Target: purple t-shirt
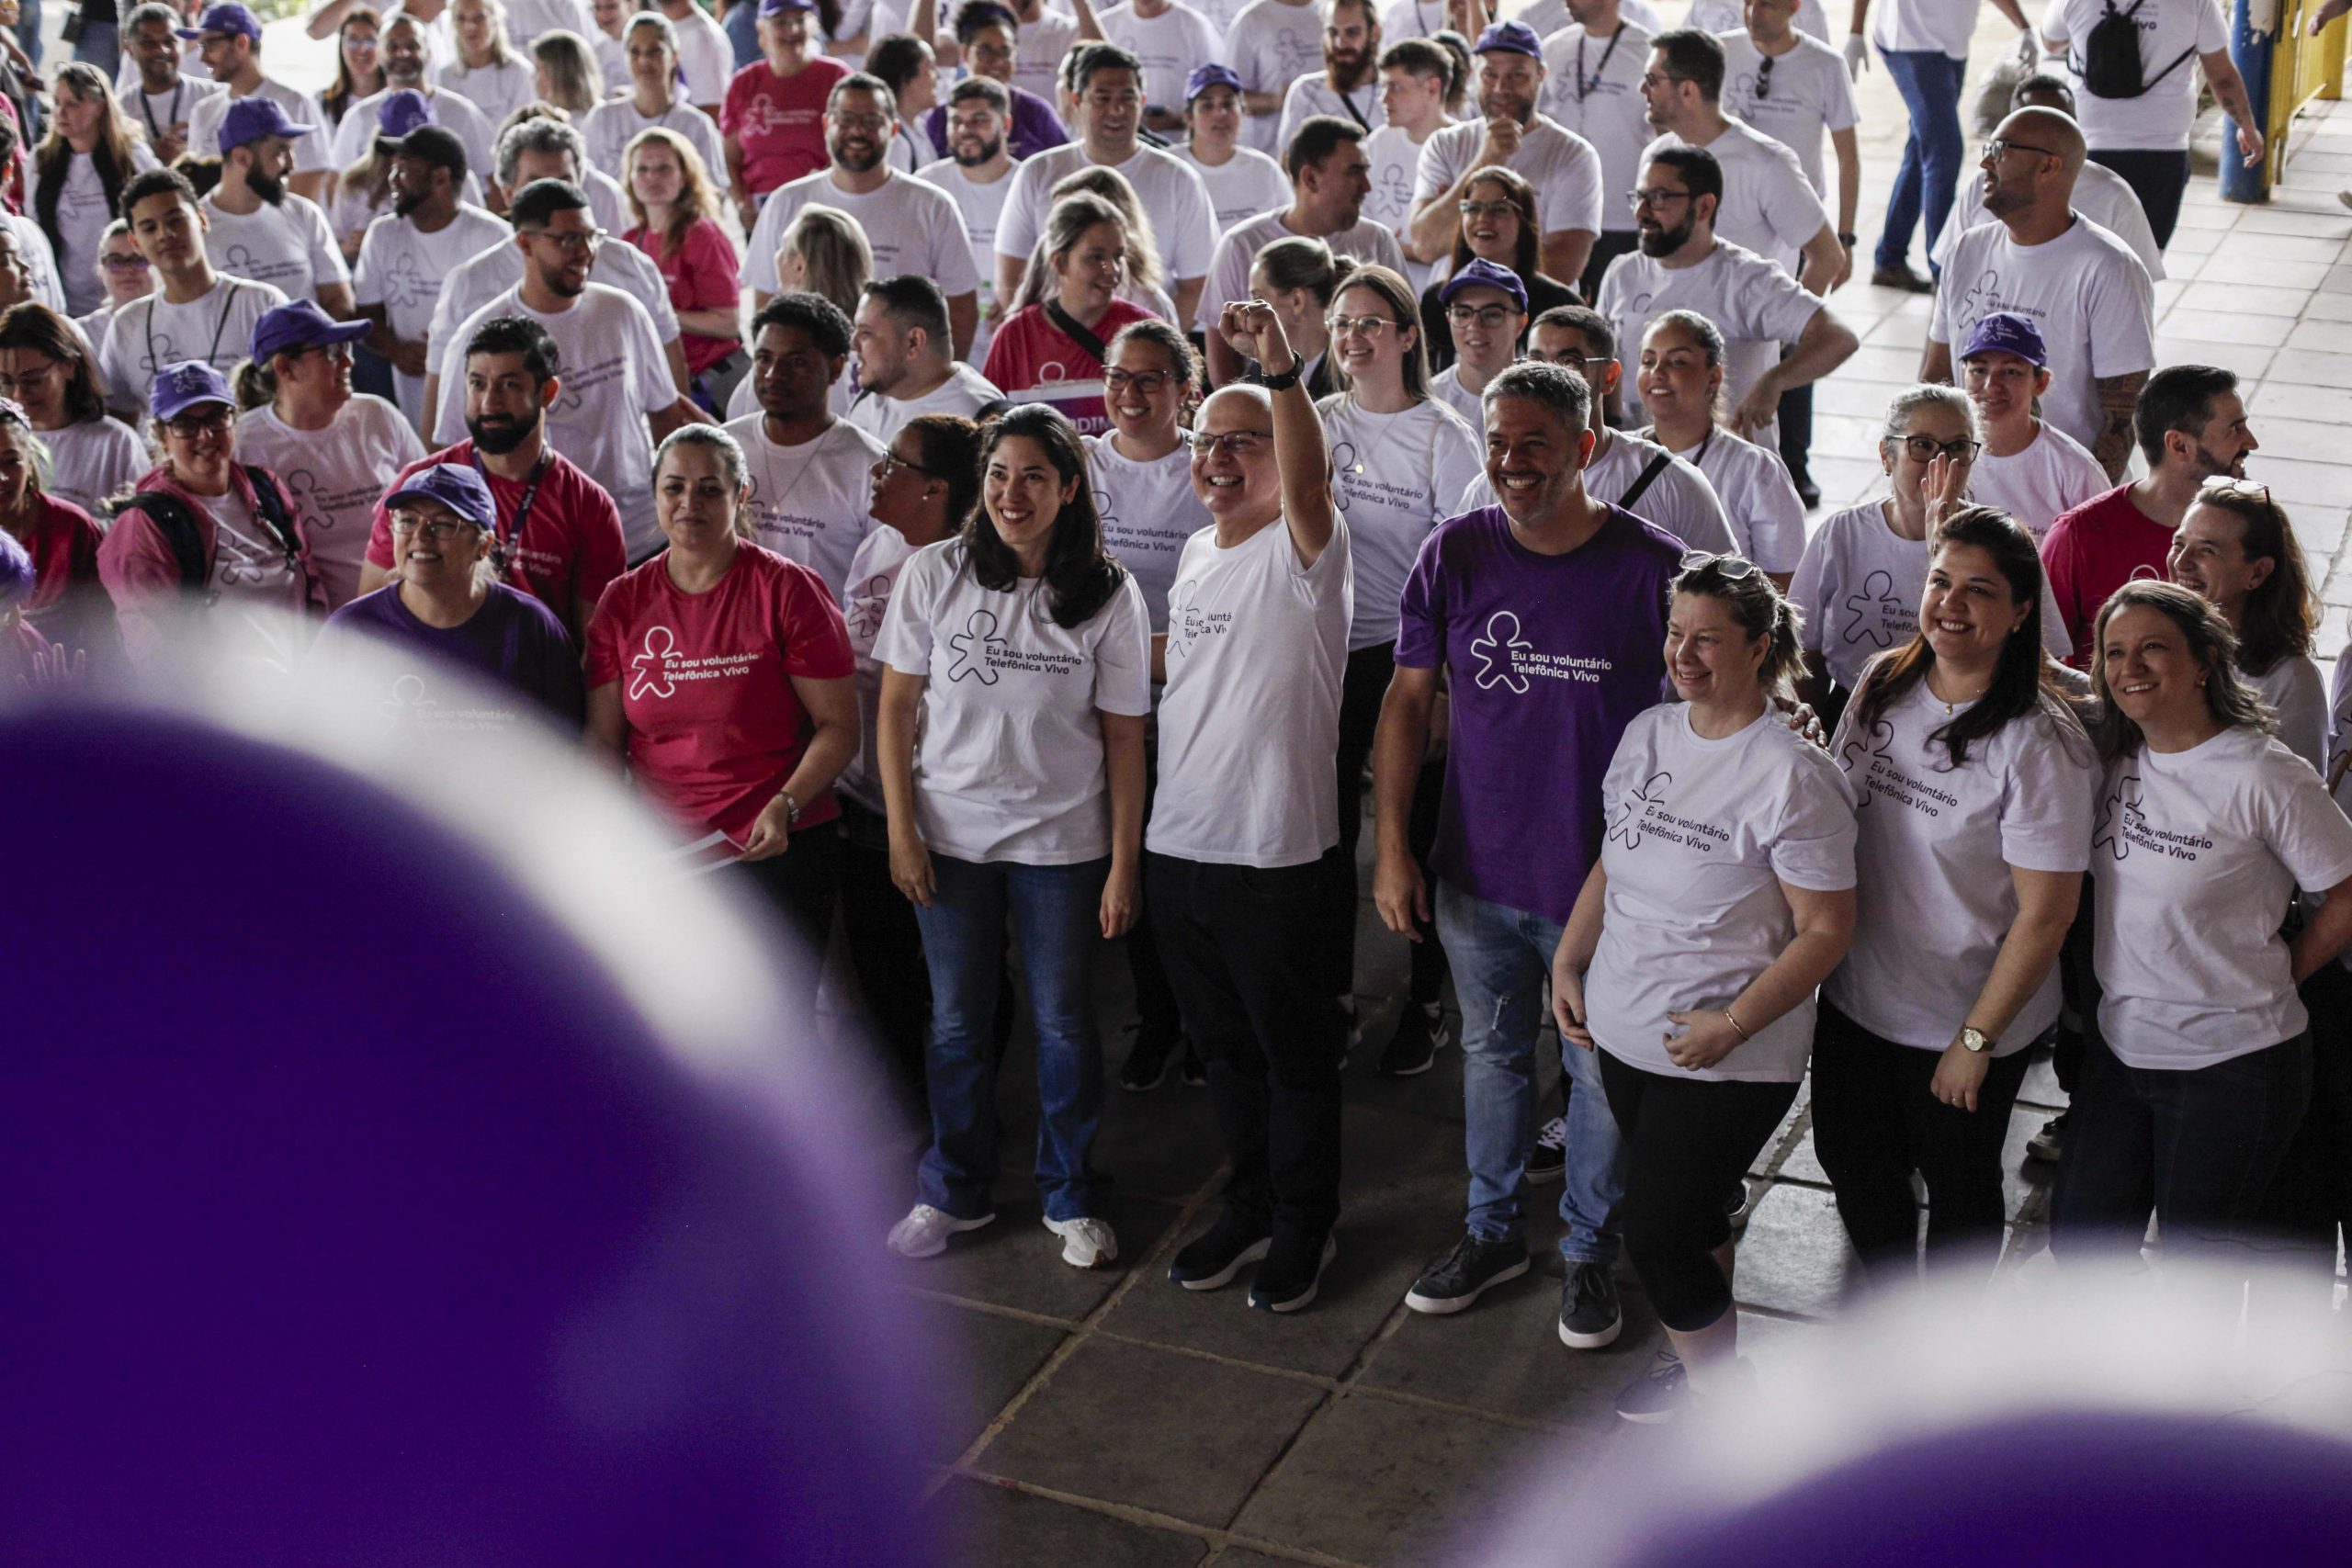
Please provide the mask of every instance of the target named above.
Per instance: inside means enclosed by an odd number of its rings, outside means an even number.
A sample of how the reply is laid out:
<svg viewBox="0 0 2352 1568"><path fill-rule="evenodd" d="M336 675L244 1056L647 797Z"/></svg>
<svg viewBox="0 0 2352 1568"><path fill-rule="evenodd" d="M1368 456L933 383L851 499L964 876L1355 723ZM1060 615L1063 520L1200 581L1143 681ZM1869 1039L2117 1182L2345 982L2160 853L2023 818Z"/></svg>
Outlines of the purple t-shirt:
<svg viewBox="0 0 2352 1568"><path fill-rule="evenodd" d="M401 604L397 581L352 601L332 615L321 637L320 652L331 654L335 640L348 634L362 634L401 647L422 648L437 659L453 661L533 698L560 725L576 728L583 721L584 699L580 656L567 630L542 602L503 582L492 583L483 607L461 626L445 629L425 625ZM386 712L426 725L451 723L481 724L490 718L448 700L421 671L401 675Z"/></svg>
<svg viewBox="0 0 2352 1568"><path fill-rule="evenodd" d="M1024 88L1014 86L1008 88L1012 100L1012 122L1006 137L1010 152L1016 161L1069 143L1073 138L1047 101ZM949 144L946 105L932 108L923 120L923 129L933 145L946 153Z"/></svg>
<svg viewBox="0 0 2352 1568"><path fill-rule="evenodd" d="M1516 542L1502 509L1490 505L1443 523L1424 543L1403 592L1396 661L1404 667L1450 670L1451 729L1433 866L1441 876L1476 897L1565 924L1600 849L1603 821L1602 781L1628 722L1661 700L1668 589L1685 548L1673 536L1615 507L1592 539L1563 556L1539 555Z"/></svg>

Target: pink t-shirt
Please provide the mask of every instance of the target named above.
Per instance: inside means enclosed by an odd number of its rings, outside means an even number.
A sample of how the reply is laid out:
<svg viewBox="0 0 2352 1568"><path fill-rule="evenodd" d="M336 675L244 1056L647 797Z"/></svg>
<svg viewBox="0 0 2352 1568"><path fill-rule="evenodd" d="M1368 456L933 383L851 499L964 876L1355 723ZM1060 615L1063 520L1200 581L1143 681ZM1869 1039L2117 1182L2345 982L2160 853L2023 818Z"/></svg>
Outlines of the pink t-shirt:
<svg viewBox="0 0 2352 1568"><path fill-rule="evenodd" d="M680 244L667 247L648 227L630 228L623 237L655 262L666 284L672 307L679 311L736 309L741 301L740 259L723 228L707 215L693 222ZM713 336L683 332L682 347L690 373L698 376L741 346L739 338Z"/></svg>
<svg viewBox="0 0 2352 1568"><path fill-rule="evenodd" d="M2138 576L2165 581L2173 531L2147 516L2132 502L2128 483L2056 517L2041 546L2045 575L2073 641L2072 663L2087 670L2093 660L2093 636L2098 613L2113 591Z"/></svg>
<svg viewBox="0 0 2352 1568"><path fill-rule="evenodd" d="M848 679L855 667L842 615L815 573L757 545L743 542L726 575L711 590L691 595L676 587L661 555L613 581L587 628L587 687L621 682L630 768L639 786L675 820L697 835L718 829L739 846L797 764L814 728L792 687L792 678ZM802 827L835 818L839 807L831 790L802 805Z"/></svg>
<svg viewBox="0 0 2352 1568"><path fill-rule="evenodd" d="M850 73L840 61L816 57L793 76L780 78L763 59L739 71L729 84L718 121L722 134L741 151L744 184L754 196L763 196L789 182L828 166L821 120L826 101L834 85Z"/></svg>
<svg viewBox="0 0 2352 1568"><path fill-rule="evenodd" d="M1110 427L1104 402L1103 363L1093 353L1054 325L1041 305L1032 305L1012 314L999 330L991 342L982 376L1015 401L1045 401L1061 412L1083 434L1101 434ZM1152 313L1122 300L1114 299L1106 315L1091 329L1106 344L1130 322L1149 318Z"/></svg>

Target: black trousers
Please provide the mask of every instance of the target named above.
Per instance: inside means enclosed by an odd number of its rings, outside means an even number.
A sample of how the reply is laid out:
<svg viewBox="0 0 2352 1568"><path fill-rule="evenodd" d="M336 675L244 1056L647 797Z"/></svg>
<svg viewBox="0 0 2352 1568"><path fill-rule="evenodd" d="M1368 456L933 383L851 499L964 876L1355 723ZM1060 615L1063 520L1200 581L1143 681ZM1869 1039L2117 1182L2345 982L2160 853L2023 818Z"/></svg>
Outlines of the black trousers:
<svg viewBox="0 0 2352 1568"><path fill-rule="evenodd" d="M1625 1250L1663 1324L1677 1332L1697 1333L1717 1323L1733 1305L1730 1282L1712 1255L1732 1237L1724 1202L1793 1104L1797 1083L1697 1080L1652 1073L1601 1051L1599 1065L1610 1109L1626 1144L1625 1194L1617 1214Z"/></svg>
<svg viewBox="0 0 2352 1568"><path fill-rule="evenodd" d="M816 993L838 887L841 844L837 823L828 822L793 832L786 853L763 861L740 863L731 869L774 909L797 939L784 971L789 1002L800 1015L813 1017Z"/></svg>
<svg viewBox="0 0 2352 1568"><path fill-rule="evenodd" d="M1314 863L1277 869L1213 864L1147 853L1145 888L1189 1036L1206 1065L1211 1096L1233 1169L1226 1204L1240 1217L1312 1237L1328 1231L1339 1213L1343 1022L1316 976L1330 941L1331 891L1340 866L1336 849Z"/></svg>
<svg viewBox="0 0 2352 1568"><path fill-rule="evenodd" d="M1917 1276L1917 1213L1908 1178L1916 1168L1927 1181L1930 1197L1927 1249L1930 1265L1970 1267L1988 1275L1999 1256L2006 1221L2001 1157L2012 1107L2028 1068L2028 1050L1991 1060L1973 1113L1941 1103L1928 1090L1942 1053L1901 1044L1877 1036L1825 1001L1821 1005L1812 1059L1815 1145L1836 1195L1845 1226L1866 1267L1906 1277Z"/></svg>
<svg viewBox="0 0 2352 1568"><path fill-rule="evenodd" d="M2053 1048L2052 1066L2059 1085L2071 1098L2077 1090L2089 1042L2097 1037L2100 991L2094 967L2095 921L2095 878L2085 875L2076 915L2061 949L2058 964L2064 1005Z"/></svg>
<svg viewBox="0 0 2352 1568"><path fill-rule="evenodd" d="M884 1053L884 1065L897 1091L910 1109L924 1104L924 1055L932 1008L928 972L912 905L891 881L886 818L843 797L840 897L845 939L860 992Z"/></svg>
<svg viewBox="0 0 2352 1568"><path fill-rule="evenodd" d="M1783 393L1777 406L1779 452L1792 479L1809 478L1809 455L1813 439L1815 384L1809 383Z"/></svg>
<svg viewBox="0 0 2352 1568"><path fill-rule="evenodd" d="M1124 941L1138 1018L1136 1049L1162 1058L1182 1035L1180 1011L1159 951L1148 904L1138 911ZM1146 729L1146 787L1145 817L1148 822L1156 798L1159 739L1156 719Z"/></svg>
<svg viewBox="0 0 2352 1568"><path fill-rule="evenodd" d="M2190 175L2190 157L2188 150L2091 150L2088 159L2110 169L2122 177L2140 200L2159 250L2167 246L2175 230Z"/></svg>
<svg viewBox="0 0 2352 1568"><path fill-rule="evenodd" d="M2289 1243L2285 1257L2314 1270L2322 1292L2333 1292L2339 1226L2352 1224L2352 973L2333 961L2304 983L2301 992L2310 1016L2312 1044L2312 1089L2308 1109L2278 1168L2264 1208L2264 1226Z"/></svg>
<svg viewBox="0 0 2352 1568"><path fill-rule="evenodd" d="M1363 774L1370 757L1381 708L1395 669L1393 644L1381 643L1350 653L1343 678L1337 756L1340 871L1331 888L1338 928L1335 944L1325 959L1320 983L1327 997L1350 996L1353 989L1357 905L1361 893L1357 856L1363 820ZM1434 897L1434 874L1429 864L1442 791L1442 763L1425 763L1417 780L1408 833L1409 848ZM1439 1000L1445 967L1433 920L1417 922L1421 941L1411 944L1409 995L1417 1003Z"/></svg>

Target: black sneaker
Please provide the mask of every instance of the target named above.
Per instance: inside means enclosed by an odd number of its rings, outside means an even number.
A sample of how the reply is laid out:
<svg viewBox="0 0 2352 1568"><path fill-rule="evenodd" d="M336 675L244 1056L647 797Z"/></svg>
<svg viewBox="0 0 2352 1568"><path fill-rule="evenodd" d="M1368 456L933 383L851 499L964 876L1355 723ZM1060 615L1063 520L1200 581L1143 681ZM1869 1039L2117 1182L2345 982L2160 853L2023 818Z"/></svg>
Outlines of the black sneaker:
<svg viewBox="0 0 2352 1568"><path fill-rule="evenodd" d="M2037 1133L2030 1137L2026 1146L2028 1157L2041 1163L2057 1163L2062 1156L2070 1110L2050 1118Z"/></svg>
<svg viewBox="0 0 2352 1568"><path fill-rule="evenodd" d="M1620 1393L1615 1404L1616 1413L1623 1419L1636 1424L1660 1424L1671 1421L1689 1402L1686 1371L1675 1352L1661 1347L1645 1373Z"/></svg>
<svg viewBox="0 0 2352 1568"><path fill-rule="evenodd" d="M1743 1180L1736 1187L1732 1196L1726 1200L1724 1207L1725 1218L1735 1233L1742 1231L1747 1227L1753 1212L1754 1201L1747 1184Z"/></svg>
<svg viewBox="0 0 2352 1568"><path fill-rule="evenodd" d="M1166 1080L1174 1064L1176 1047L1184 1041L1181 1035L1162 1040L1148 1039L1139 1032L1117 1076L1118 1086L1129 1092L1143 1093L1157 1089Z"/></svg>
<svg viewBox="0 0 2352 1568"><path fill-rule="evenodd" d="M1934 280L1912 268L1907 261L1894 267L1874 266L1870 281L1873 287L1894 288L1907 292L1926 294L1934 292L1936 286Z"/></svg>
<svg viewBox="0 0 2352 1568"><path fill-rule="evenodd" d="M1574 1348L1591 1349L1606 1347L1618 1337L1622 1328L1622 1311L1615 1281L1609 1267L1595 1261L1571 1262L1565 1281L1558 1321L1558 1336L1563 1344Z"/></svg>
<svg viewBox="0 0 2352 1568"><path fill-rule="evenodd" d="M1343 1016L1345 1031L1338 1066L1340 1071L1344 1071L1353 1052L1362 1046L1363 1039L1363 1027L1355 998L1351 994L1336 998L1337 1004Z"/></svg>
<svg viewBox="0 0 2352 1568"><path fill-rule="evenodd" d="M1817 484L1807 472L1800 472L1792 476L1792 482L1803 504L1808 509L1817 507L1821 502L1822 493Z"/></svg>
<svg viewBox="0 0 2352 1568"><path fill-rule="evenodd" d="M1557 1117L1547 1122L1541 1130L1524 1168L1524 1179L1532 1184L1545 1184L1565 1179L1566 1117Z"/></svg>
<svg viewBox="0 0 2352 1568"><path fill-rule="evenodd" d="M1395 1029L1378 1061L1378 1070L1384 1077L1403 1077L1417 1076L1430 1069L1436 1052L1451 1043L1451 1035L1441 1008L1437 1004L1420 1005L1408 1000L1400 1009Z"/></svg>
<svg viewBox="0 0 2352 1568"><path fill-rule="evenodd" d="M1490 1242L1467 1233L1445 1259L1425 1272L1406 1295L1405 1303L1415 1311L1430 1314L1451 1314L1467 1309L1487 1289L1526 1274L1532 1262L1523 1239L1518 1237Z"/></svg>
<svg viewBox="0 0 2352 1568"><path fill-rule="evenodd" d="M1281 1314L1295 1313L1311 1304L1318 1290L1320 1275L1336 1256L1336 1237L1327 1231L1318 1245L1309 1236L1293 1235L1269 1249L1249 1292L1249 1304L1253 1309Z"/></svg>
<svg viewBox="0 0 2352 1568"><path fill-rule="evenodd" d="M1209 1231L1180 1248L1169 1269L1169 1280L1190 1291L1213 1291L1230 1282L1242 1267L1266 1258L1272 1243L1271 1226L1265 1223L1244 1220L1229 1210L1224 1212Z"/></svg>
<svg viewBox="0 0 2352 1568"><path fill-rule="evenodd" d="M1185 1087L1198 1089L1206 1087L1209 1080L1204 1064L1187 1038L1184 1044L1179 1079Z"/></svg>

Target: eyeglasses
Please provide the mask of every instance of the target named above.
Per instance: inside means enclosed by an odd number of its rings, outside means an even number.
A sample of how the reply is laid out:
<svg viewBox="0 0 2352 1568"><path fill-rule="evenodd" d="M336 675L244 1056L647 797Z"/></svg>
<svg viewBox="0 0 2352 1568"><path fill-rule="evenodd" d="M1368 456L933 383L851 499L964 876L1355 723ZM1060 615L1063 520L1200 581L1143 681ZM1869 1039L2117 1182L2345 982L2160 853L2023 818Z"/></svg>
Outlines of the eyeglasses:
<svg viewBox="0 0 2352 1568"><path fill-rule="evenodd" d="M202 412L187 413L164 421L164 426L171 434L183 439L193 439L202 434L226 432L232 423L235 411L229 406L209 404Z"/></svg>
<svg viewBox="0 0 2352 1568"><path fill-rule="evenodd" d="M1272 439L1272 431L1245 431L1219 434L1193 433L1187 435L1187 444L1194 456L1204 457L1219 449L1238 458L1258 452L1261 443Z"/></svg>
<svg viewBox="0 0 2352 1568"><path fill-rule="evenodd" d="M887 449L872 469L878 479L888 479L895 469L905 468L931 477L940 477L922 464L899 457L895 451Z"/></svg>
<svg viewBox="0 0 2352 1568"><path fill-rule="evenodd" d="M1658 90L1668 85L1684 81L1689 78L1649 70L1639 80L1639 85L1645 90Z"/></svg>
<svg viewBox="0 0 2352 1568"><path fill-rule="evenodd" d="M1112 369L1104 371L1103 381L1106 390L1116 393L1131 389L1140 396L1150 397L1159 395L1167 386L1170 378L1166 372L1130 373L1121 370Z"/></svg>
<svg viewBox="0 0 2352 1568"><path fill-rule="evenodd" d="M1515 205L1507 200L1492 200L1483 201L1465 199L1458 203L1458 210L1464 218L1473 219L1492 217L1497 218L1514 214L1517 210Z"/></svg>
<svg viewBox="0 0 2352 1568"><path fill-rule="evenodd" d="M1768 100L1775 57L1767 55L1762 57L1754 80L1754 100L1758 103Z"/></svg>
<svg viewBox="0 0 2352 1568"><path fill-rule="evenodd" d="M32 389L41 384L54 372L61 367L61 362L51 361L41 368L13 376L0 373L0 398L14 398L19 389Z"/></svg>
<svg viewBox="0 0 2352 1568"><path fill-rule="evenodd" d="M1399 323L1393 319L1376 315L1352 317L1335 315L1329 319L1329 332L1335 338L1353 332L1369 340L1376 341L1387 331L1398 327Z"/></svg>
<svg viewBox="0 0 2352 1568"><path fill-rule="evenodd" d="M1670 202L1690 199L1692 193L1657 187L1636 189L1628 193L1629 206L1637 212L1646 207L1662 208Z"/></svg>
<svg viewBox="0 0 2352 1568"><path fill-rule="evenodd" d="M881 130L890 123L888 118L878 114L855 115L846 114L837 114L832 117L832 122L837 129L876 132Z"/></svg>
<svg viewBox="0 0 2352 1568"><path fill-rule="evenodd" d="M1521 313L1514 307L1498 304L1475 307L1457 303L1447 306L1447 315L1452 321L1459 323L1475 323L1491 330L1502 326L1511 315Z"/></svg>
<svg viewBox="0 0 2352 1568"><path fill-rule="evenodd" d="M479 529L480 525L469 520L452 519L428 521L413 513L395 512L390 520L390 529L395 535L408 536L421 533L429 540L435 543L443 542L458 536L461 530Z"/></svg>
<svg viewBox="0 0 2352 1568"><path fill-rule="evenodd" d="M146 270L150 265L146 258L135 252L130 253L105 254L101 257L102 265L108 270Z"/></svg>
<svg viewBox="0 0 2352 1568"><path fill-rule="evenodd" d="M534 237L552 242L566 252L577 254L595 250L607 237L606 232L599 228L560 232L543 228L526 231Z"/></svg>
<svg viewBox="0 0 2352 1568"><path fill-rule="evenodd" d="M1684 574L1695 574L1712 569L1716 575L1728 581L1740 581L1756 574L1758 569L1754 562L1736 554L1689 550L1681 557L1679 563L1679 571Z"/></svg>
<svg viewBox="0 0 2352 1568"><path fill-rule="evenodd" d="M2063 153L2052 149L1996 137L1985 142L1984 157L1986 161L1997 161L2011 151L2022 151L2046 156L2064 157Z"/></svg>
<svg viewBox="0 0 2352 1568"><path fill-rule="evenodd" d="M1973 463L1981 451L1984 444L1980 441L1965 439L1941 444L1928 436L1912 434L1901 437L1905 451L1915 461L1925 463L1931 461L1939 455L1955 463Z"/></svg>

